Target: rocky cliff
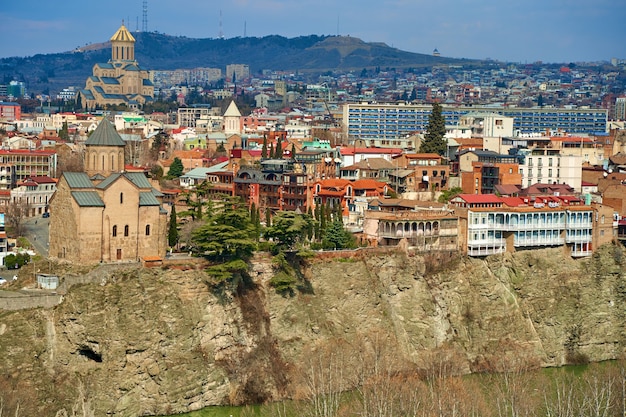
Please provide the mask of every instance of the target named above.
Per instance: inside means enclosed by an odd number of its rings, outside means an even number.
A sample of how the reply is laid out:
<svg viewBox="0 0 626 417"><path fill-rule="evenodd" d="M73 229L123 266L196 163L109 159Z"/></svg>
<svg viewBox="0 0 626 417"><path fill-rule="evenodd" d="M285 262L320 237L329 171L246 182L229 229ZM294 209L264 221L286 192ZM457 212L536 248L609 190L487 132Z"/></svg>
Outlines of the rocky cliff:
<svg viewBox="0 0 626 417"><path fill-rule="evenodd" d="M315 258L301 268L307 285L290 296L277 295L268 282L274 273L269 256L256 255L251 274L257 287L232 294L214 294L206 284L203 269L181 270L144 269L128 266L107 270L98 283L74 285L56 308L0 312L0 391L5 411L19 406L25 415L54 415L58 410L89 409L96 415L137 416L182 412L218 404L242 404L297 396L303 389L300 377L313 351L328 347L357 355L362 346L383 335L385 343L408 366L427 367L433 356L443 353L453 360L456 373L493 369L506 358L544 366L556 366L579 360L599 361L620 357L626 353L626 258L620 246L606 246L589 260L565 259L560 250L527 251L480 260L461 257L398 253L376 255L366 251ZM348 359L343 366L355 366Z"/></svg>

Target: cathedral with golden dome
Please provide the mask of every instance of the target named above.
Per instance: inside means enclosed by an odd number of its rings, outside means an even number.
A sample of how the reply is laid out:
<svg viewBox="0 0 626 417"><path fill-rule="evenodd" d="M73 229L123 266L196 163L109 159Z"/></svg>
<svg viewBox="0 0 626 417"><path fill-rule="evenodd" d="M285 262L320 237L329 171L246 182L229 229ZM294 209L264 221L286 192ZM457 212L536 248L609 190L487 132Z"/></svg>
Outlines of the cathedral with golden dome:
<svg viewBox="0 0 626 417"><path fill-rule="evenodd" d="M103 109L110 105L125 105L130 109L137 109L154 100L154 86L150 79L148 71L140 68L135 58L135 39L127 28L123 24L110 39L112 49L111 58L107 63L96 63L92 69L93 75L88 78L84 89L80 90L79 97L82 107L88 110Z"/></svg>

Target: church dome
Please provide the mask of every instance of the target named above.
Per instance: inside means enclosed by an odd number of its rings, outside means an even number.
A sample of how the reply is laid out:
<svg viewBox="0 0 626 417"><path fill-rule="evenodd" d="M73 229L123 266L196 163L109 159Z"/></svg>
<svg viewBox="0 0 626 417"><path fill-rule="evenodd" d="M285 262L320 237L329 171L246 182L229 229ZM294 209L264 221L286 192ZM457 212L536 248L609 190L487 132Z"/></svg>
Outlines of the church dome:
<svg viewBox="0 0 626 417"><path fill-rule="evenodd" d="M113 42L135 42L136 40L124 25L123 23L122 25L115 33L111 38L110 41Z"/></svg>

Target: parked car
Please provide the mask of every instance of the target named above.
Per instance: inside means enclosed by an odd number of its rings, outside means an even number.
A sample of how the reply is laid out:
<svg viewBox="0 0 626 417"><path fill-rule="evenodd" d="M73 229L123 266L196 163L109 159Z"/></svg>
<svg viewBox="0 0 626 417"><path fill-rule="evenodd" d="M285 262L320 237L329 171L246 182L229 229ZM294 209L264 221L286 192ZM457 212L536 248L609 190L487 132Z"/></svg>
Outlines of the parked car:
<svg viewBox="0 0 626 417"><path fill-rule="evenodd" d="M50 217L50 213L48 212L44 212L42 216L44 218L48 218Z"/></svg>

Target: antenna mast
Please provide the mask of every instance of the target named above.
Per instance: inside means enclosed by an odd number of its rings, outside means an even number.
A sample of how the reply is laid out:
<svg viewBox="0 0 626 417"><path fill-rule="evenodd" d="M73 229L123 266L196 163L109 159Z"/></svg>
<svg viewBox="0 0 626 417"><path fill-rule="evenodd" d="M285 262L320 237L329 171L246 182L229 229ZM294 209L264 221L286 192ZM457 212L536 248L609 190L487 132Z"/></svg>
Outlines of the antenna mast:
<svg viewBox="0 0 626 417"><path fill-rule="evenodd" d="M143 0L143 13L142 28L142 32L147 32L148 30L148 2L147 0Z"/></svg>
<svg viewBox="0 0 626 417"><path fill-rule="evenodd" d="M218 37L219 39L223 39L224 37L222 27L222 11L220 8L219 23L219 32Z"/></svg>

